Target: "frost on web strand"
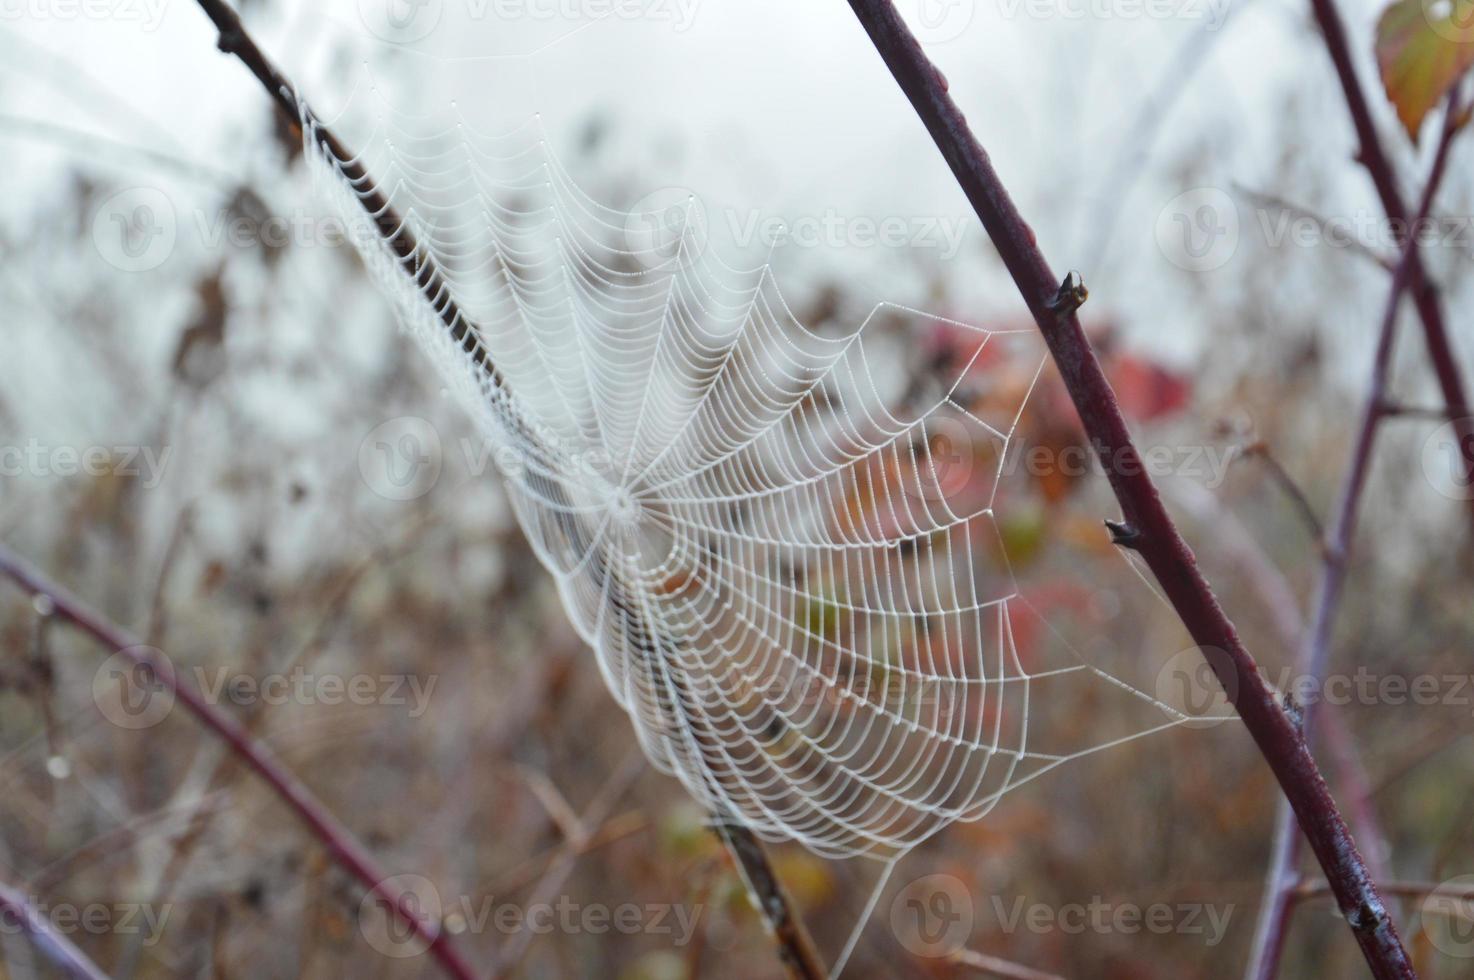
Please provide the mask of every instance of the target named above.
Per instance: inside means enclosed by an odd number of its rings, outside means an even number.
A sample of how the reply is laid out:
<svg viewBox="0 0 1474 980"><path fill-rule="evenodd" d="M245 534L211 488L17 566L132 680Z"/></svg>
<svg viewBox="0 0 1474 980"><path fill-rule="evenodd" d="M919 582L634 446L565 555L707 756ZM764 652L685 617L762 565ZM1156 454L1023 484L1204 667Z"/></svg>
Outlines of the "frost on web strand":
<svg viewBox="0 0 1474 980"><path fill-rule="evenodd" d="M653 764L678 778L712 813L738 817L767 840L796 838L822 855L896 857L952 821L978 818L1015 786L1101 744L1054 748L1030 724L1030 707L1063 680L1116 683L1083 662L1050 671L1026 670L1015 649L1010 618L1014 587L1002 555L992 508L1005 452L1044 354L1031 334L994 333L953 323L977 351L960 376L921 384L898 370L899 357L873 340L882 325L935 325L935 318L884 304L845 337L812 333L791 314L764 260L747 269L728 265L705 240L689 201L643 215L604 207L578 189L532 125L506 136L488 137L463 124L425 137L380 121L359 162L437 267L495 377L458 341L380 235L355 236L376 281L499 454L516 514ZM309 116L303 124L313 171L353 228L366 225L359 201L371 188L353 185L321 147ZM1023 384L1003 382L989 366L1028 364ZM959 461L970 477L956 484Z"/></svg>

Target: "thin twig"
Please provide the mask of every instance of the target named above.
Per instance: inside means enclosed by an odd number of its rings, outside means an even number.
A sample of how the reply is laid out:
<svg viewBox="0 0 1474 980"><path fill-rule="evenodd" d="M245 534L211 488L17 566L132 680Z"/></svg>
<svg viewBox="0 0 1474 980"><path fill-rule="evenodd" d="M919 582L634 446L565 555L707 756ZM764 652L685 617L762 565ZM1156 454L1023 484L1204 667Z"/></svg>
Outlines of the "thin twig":
<svg viewBox="0 0 1474 980"><path fill-rule="evenodd" d="M714 828L736 861L750 892L758 904L758 910L770 929L785 968L792 980L825 980L828 974L800 916L796 914L792 900L775 872L761 843L751 831L738 820L715 817Z"/></svg>
<svg viewBox="0 0 1474 980"><path fill-rule="evenodd" d="M164 552L155 581L152 600L144 636L150 646L159 647L163 645L167 611L166 597L171 575L180 554L184 541L192 531L194 508L192 503L183 506L178 513Z"/></svg>
<svg viewBox="0 0 1474 980"><path fill-rule="evenodd" d="M1260 208L1277 208L1294 218L1311 221L1317 228L1324 229L1330 227L1332 220L1314 210L1277 195L1234 184L1233 189ZM1395 270L1396 262L1358 239L1352 238L1348 240L1349 250L1375 264L1390 274Z"/></svg>
<svg viewBox="0 0 1474 980"><path fill-rule="evenodd" d="M962 948L950 957L954 963L986 976L998 978L1002 980L1064 980L1057 975L1040 971L1002 959Z"/></svg>
<svg viewBox="0 0 1474 980"><path fill-rule="evenodd" d="M16 929L27 935L38 950L65 975L75 980L107 980L106 975L84 954L54 927L52 923L21 894L7 884L0 883L0 917L7 925L6 933Z"/></svg>
<svg viewBox="0 0 1474 980"><path fill-rule="evenodd" d="M1410 239L1416 239L1419 222L1408 222L1411 213L1399 188L1397 176L1380 137L1370 107L1370 103L1356 69L1346 29L1334 0L1309 0L1337 74L1359 143L1358 160L1367 169L1388 219L1403 225ZM1451 345L1439 295L1417 250L1412 250L1409 286L1423 326L1429 357L1445 401L1459 431L1468 477L1474 483L1474 425L1457 358Z"/></svg>
<svg viewBox="0 0 1474 980"><path fill-rule="evenodd" d="M1118 403L1071 304L1060 304L1059 280L1040 251L1035 238L947 90L947 84L889 0L850 0L850 5L936 143L991 238L1042 333L1083 424L1100 455L1125 519L1116 525L1115 538L1140 553L1200 650L1222 652L1207 659L1285 792L1335 892L1338 904L1377 978L1409 978L1415 976L1394 924L1297 725L1288 715L1215 598L1192 553L1168 513L1132 439Z"/></svg>
<svg viewBox="0 0 1474 980"><path fill-rule="evenodd" d="M1271 477L1293 504L1317 545L1322 546L1325 539L1325 531L1322 523L1304 491L1263 440L1242 447L1242 453L1245 458L1257 458L1265 465Z"/></svg>
<svg viewBox="0 0 1474 980"><path fill-rule="evenodd" d="M1384 403L1381 409L1382 415L1388 419L1397 418L1443 422L1452 420L1448 407L1437 408L1418 406L1403 405L1395 403Z"/></svg>
<svg viewBox="0 0 1474 980"><path fill-rule="evenodd" d="M1418 247L1416 235L1408 237L1393 277L1380 328L1377 348L1356 442L1344 479L1335 518L1323 548L1323 569L1310 632L1298 662L1302 673L1318 683L1326 670L1333 627L1349 569L1349 558L1361 503L1370 472L1377 434L1385 415L1383 409L1389 387L1399 312L1405 293L1412 285ZM1283 803L1277 814L1274 849L1266 884L1267 898L1259 917L1248 977L1269 980L1277 974L1294 906L1291 894L1299 883L1293 815ZM1456 91L1449 99L1443 132L1422 197L1416 222L1426 220L1444 178L1453 141L1459 130L1460 105ZM1302 723L1308 739L1314 739L1316 703L1302 705Z"/></svg>
<svg viewBox="0 0 1474 980"><path fill-rule="evenodd" d="M1291 584L1236 515L1223 504L1214 493L1192 482L1180 481L1172 485L1175 497L1200 523L1216 528L1220 553L1238 567L1250 589L1258 595L1285 649L1303 650L1306 640L1306 625ZM1377 795L1340 716L1334 713L1320 714L1321 737L1331 754L1331 763L1343 788L1349 820L1364 848L1367 867L1376 881L1384 879L1383 856L1387 850L1386 837L1371 800Z"/></svg>
<svg viewBox="0 0 1474 980"><path fill-rule="evenodd" d="M350 832L279 762L264 744L208 702L197 690L180 680L169 662L162 659L137 639L81 602L77 597L42 574L8 548L0 544L0 574L9 577L29 594L49 597L57 615L137 666L149 668L159 684L264 780L276 795L298 816L339 865L361 882L370 894L382 896L449 975L465 980L474 977L469 965L461 956L437 922L425 922L410 894L394 883Z"/></svg>
<svg viewBox="0 0 1474 980"><path fill-rule="evenodd" d="M1101 183L1100 202L1089 217L1094 236L1084 248L1084 267L1094 275L1106 257L1122 208L1130 197L1134 184L1150 170L1147 164L1158 135L1173 116L1173 110L1180 99L1191 90L1195 75L1212 62L1212 48L1228 34L1228 20L1241 20L1252 0L1230 6L1223 21L1212 30L1192 33L1181 43L1137 108L1136 115L1119 144L1121 148L1106 171L1108 175Z"/></svg>
<svg viewBox="0 0 1474 980"><path fill-rule="evenodd" d="M268 92L280 111L300 130L304 121L320 150L337 164L344 178L356 189L360 205L399 259L402 269L409 275L457 342L494 386L507 391L506 380L491 361L474 325L463 313L429 252L417 241L409 227L374 184L356 156L315 115L286 77L270 62L245 29L236 12L222 0L196 0L220 32L219 48L241 60ZM806 951L800 942L808 937L757 841L744 828L735 831L732 837L744 850L735 857L764 883L772 882L763 902L764 914L775 913L780 919L769 921L785 962L802 960L812 967L819 963L810 942ZM820 967L815 977L825 976Z"/></svg>
<svg viewBox="0 0 1474 980"><path fill-rule="evenodd" d="M304 121L319 149L337 164L344 179L354 187L363 212L373 221L379 233L445 325L452 338L497 388L506 388L505 379L491 361L471 320L464 316L436 262L367 173L356 154L350 153L330 128L322 123L288 80L264 54L246 30L237 13L223 0L196 0L219 31L219 49L235 56L252 72L293 127L302 131Z"/></svg>
<svg viewBox="0 0 1474 980"><path fill-rule="evenodd" d="M565 839L562 852L540 880L526 904L528 908L552 903L567 882L594 833L608 820L613 808L646 767L646 761L639 748L631 751L622 763L609 777L582 814L573 816L575 826ZM493 980L505 976L515 969L536 937L536 933L531 928L523 928L506 945L499 956L492 974Z"/></svg>

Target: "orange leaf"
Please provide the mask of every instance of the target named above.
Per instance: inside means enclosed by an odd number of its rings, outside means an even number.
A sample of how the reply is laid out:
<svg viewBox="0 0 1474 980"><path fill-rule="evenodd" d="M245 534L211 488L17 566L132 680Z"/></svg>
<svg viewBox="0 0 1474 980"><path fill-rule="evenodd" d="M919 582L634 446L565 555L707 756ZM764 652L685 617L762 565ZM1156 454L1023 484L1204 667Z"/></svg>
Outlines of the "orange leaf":
<svg viewBox="0 0 1474 980"><path fill-rule="evenodd" d="M1474 0L1398 0L1386 9L1377 27L1376 53L1385 89L1410 137L1416 141L1426 115L1450 90L1474 62Z"/></svg>

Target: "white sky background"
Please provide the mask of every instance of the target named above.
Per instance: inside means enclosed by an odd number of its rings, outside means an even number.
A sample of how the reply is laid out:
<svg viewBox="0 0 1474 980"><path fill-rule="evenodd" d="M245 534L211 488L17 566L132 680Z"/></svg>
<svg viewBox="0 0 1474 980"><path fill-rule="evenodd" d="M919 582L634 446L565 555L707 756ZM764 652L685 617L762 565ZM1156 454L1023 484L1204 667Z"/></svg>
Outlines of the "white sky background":
<svg viewBox="0 0 1474 980"><path fill-rule="evenodd" d="M691 188L715 214L758 212L794 221L828 215L925 218L968 226L961 253L942 262L935 251L842 246L778 251L777 279L796 294L828 277L870 302L892 299L987 325L1017 322L1021 306L942 160L842 0L641 0L650 17L499 17L469 11L516 9L459 0L429 0L419 15L434 27L413 45L387 43L375 34L386 0L281 0L244 14L258 39L325 116L342 110L345 134L363 131L371 101L349 95L369 77L392 104L430 117L443 116L452 102L486 129L503 129L539 114L561 158L576 157L577 136L595 115L606 122L610 140L600 157L577 165L586 187ZM944 25L922 34L1056 269L1081 268L1092 291L1091 313L1117 321L1130 341L1190 367L1212 348L1196 282L1162 255L1154 233L1166 203L1198 186L1272 188L1287 159L1319 181L1317 204L1338 214L1377 209L1369 185L1349 160L1353 140L1331 69L1300 0L980 0L927 0ZM190 0L0 0L0 111L172 154L230 175L262 174L265 96L241 66L215 50L213 28ZM0 285L6 328L0 342L0 381L15 387L45 379L36 407L77 382L64 364L69 325L47 309L47 292L97 278L138 321L140 356L162 368L195 299L184 274L129 279L87 253L63 249L55 212L75 172L106 182L164 188L181 210L219 208L220 193L127 153L55 144L0 122L7 167L0 219L12 257ZM1128 138L1143 103L1170 95L1172 60L1211 30L1217 33L1162 122L1149 157L1133 161ZM1123 162L1132 181L1100 264L1089 255ZM1364 313L1377 308L1386 284L1352 265L1347 305ZM368 297L330 297L283 328L288 334L321 328L312 318L378 303ZM271 206L289 212L328 213L304 183L272 188ZM1358 49L1369 54L1377 0L1342 2ZM1280 112L1292 97L1315 127L1292 146ZM215 261L184 219L177 262ZM604 11L600 0L524 0L523 9ZM1376 317L1362 314L1344 327L1349 349L1374 329ZM1219 296L1234 296L1233 264L1209 283ZM1309 256L1299 249L1284 259L1286 283ZM307 292L314 258L292 255ZM933 302L929 282L945 278L950 298Z"/></svg>

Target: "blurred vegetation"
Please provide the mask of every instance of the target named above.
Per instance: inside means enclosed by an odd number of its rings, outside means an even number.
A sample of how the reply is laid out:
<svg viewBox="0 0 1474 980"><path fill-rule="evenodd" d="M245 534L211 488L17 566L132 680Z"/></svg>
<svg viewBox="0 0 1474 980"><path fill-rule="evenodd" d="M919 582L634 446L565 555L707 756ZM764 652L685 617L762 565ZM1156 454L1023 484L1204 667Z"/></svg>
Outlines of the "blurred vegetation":
<svg viewBox="0 0 1474 980"><path fill-rule="evenodd" d="M0 537L188 670L415 678L430 691L423 715L400 703L229 705L397 873L425 876L446 902L529 904L549 891L581 906L664 903L699 911L692 943L648 931L534 935L515 975L658 979L775 976L774 952L730 862L681 786L642 767L634 737L512 520L496 479L456 450L479 437L393 326L350 249L242 248L182 257L140 277L98 267L88 220L120 183L78 155L70 190L0 239L6 327L0 343L0 442L169 448L170 460L156 486L118 475L0 477ZM158 943L116 929L71 937L114 976L430 976L427 957L387 958L365 940L361 894L265 790L179 712L136 732L108 723L93 688L105 655L0 586L0 865L11 882L52 903L146 903L171 910ZM958 967L908 954L889 925L892 896L914 878L944 872L966 884L976 911L968 947L1070 978L1227 978L1241 975L1263 885L1276 785L1237 723L1172 730L1072 764L1007 797L985 821L952 827L902 862L852 960L853 976L954 976ZM1135 339L1176 325L1121 322L1098 286L1090 325L1145 445L1268 448L1324 516L1346 458L1361 369L1346 355L1356 284L1380 273L1352 252L1298 254L1292 283L1282 254L1247 243L1229 272L1211 281L1179 272L1172 286L1194 295L1210 352L1196 363L1161 363ZM1421 453L1431 422L1393 422L1382 445L1334 649L1334 671L1404 677L1470 675L1469 551L1460 512L1422 480ZM997 508L1006 551L1030 611L1015 622L1022 657L1070 648L1149 694L1165 661L1190 645L1173 615L1102 531L1115 508L1100 476L1051 473L1010 480ZM1356 703L1337 709L1368 778L1396 878L1436 882L1474 869L1474 708ZM1304 609L1320 566L1315 540L1261 458L1239 455L1221 486L1169 476L1163 489L1248 645L1274 677L1295 658L1263 600L1272 583L1224 544L1238 526ZM1231 915L1221 945L1199 934L1009 928L997 913L1021 899L1044 906L1208 903ZM828 863L787 845L774 858L826 955L834 956L863 908L878 869L862 862ZM359 448L378 425L403 415L426 418L447 450L435 487L410 502L384 499L360 475ZM263 108L251 137L275 141L270 163L245 186L195 180L189 193L231 213L270 213L266 200L308 199L295 145ZM1283 977L1344 977L1362 969L1352 939L1324 897L1307 899L1294 920ZM1056 379L1046 371L1024 420L1020 443L1057 452L1083 439ZM1397 902L1400 923L1426 977L1470 977L1470 966L1429 942L1416 901ZM1280 192L1320 207L1320 151L1286 137ZM854 283L818 283L800 317L823 330L852 321ZM1039 725L1082 738L1111 724L1088 702L1036 704ZM1016 309L962 307L939 274L929 286L937 312L967 322L1009 326ZM472 961L491 964L510 936L449 917ZM910 373L936 373L958 354L943 335L912 338ZM26 976L24 943L5 932L4 975ZM1468 323L1467 276L1448 275L1454 322ZM1411 342L1399 381L1421 392L1426 378ZM1434 259L1439 273L1463 272L1470 257L1455 250ZM1449 207L1469 212L1470 183L1454 179ZM817 633L837 609L819 600L810 613ZM1287 104L1285 131L1305 123L1306 106ZM1207 166L1206 156L1180 160L1186 178ZM608 812L588 827L577 816L592 806Z"/></svg>

